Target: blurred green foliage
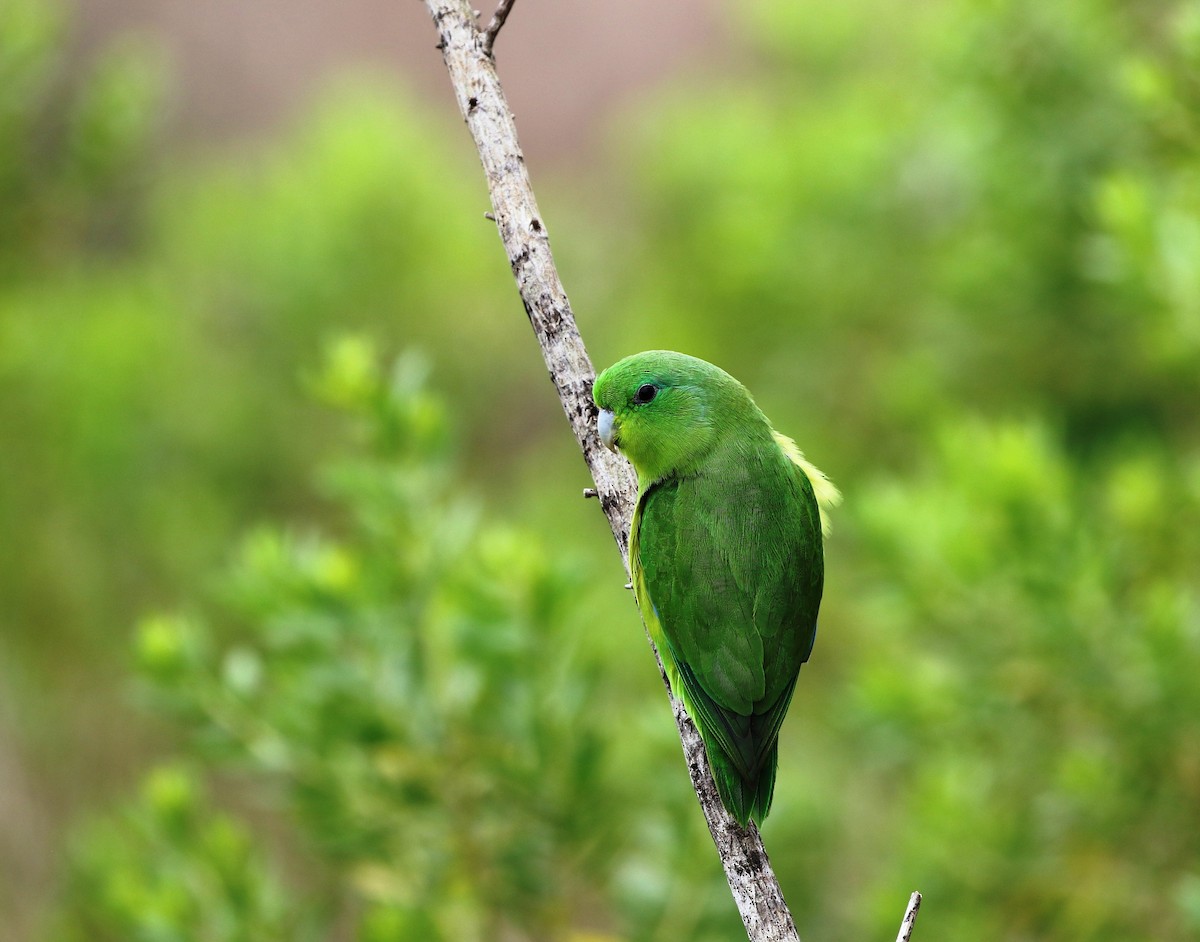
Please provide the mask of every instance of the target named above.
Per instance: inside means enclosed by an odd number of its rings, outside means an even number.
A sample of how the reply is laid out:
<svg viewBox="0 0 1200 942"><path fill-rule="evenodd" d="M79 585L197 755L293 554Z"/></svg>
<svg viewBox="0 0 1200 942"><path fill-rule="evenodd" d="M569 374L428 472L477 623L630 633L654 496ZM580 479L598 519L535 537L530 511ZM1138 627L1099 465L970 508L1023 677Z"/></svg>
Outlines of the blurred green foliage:
<svg viewBox="0 0 1200 942"><path fill-rule="evenodd" d="M124 43L79 77L64 66L64 18L43 2L0 6L0 759L1 906L29 936L35 902L59 886L41 924L57 939L720 939L741 931L680 760L668 712L600 514L577 497L585 476L544 379L493 235L478 219L487 198L453 115L427 115L382 82L336 88L281 140L233 156L166 156L154 135L165 70L151 51ZM677 347L725 365L847 493L830 544L822 634L785 728L778 794L764 837L805 938L888 937L912 888L926 892L921 938L1188 940L1200 932L1200 290L1200 17L1195 4L941 0L913 7L862 0L836 7L758 0L729 13L745 62L654 94L622 127L613 185L594 207L570 178L542 192L583 332L600 364L647 347ZM63 872L52 872L65 820L82 812ZM376 350L425 349L434 369L408 353L386 370ZM130 657L143 680L140 709L128 703ZM28 820L45 841L17 843Z"/></svg>
<svg viewBox="0 0 1200 942"><path fill-rule="evenodd" d="M356 938L495 939L515 932L530 938L565 938L590 921L608 921L620 870L640 867L668 886L674 851L649 859L639 838L651 826L692 832L691 823L663 808L662 790L638 781L641 746L611 747L613 726L637 725L629 706L610 703L624 659L604 658L607 641L592 642L585 570L571 557L552 553L531 533L485 520L448 463L445 407L425 390L423 364L410 355L383 372L366 340L348 336L331 345L325 368L312 379L316 394L354 419L354 444L320 476L339 535L261 528L246 537L216 595L222 623L187 615L143 619L135 643L138 668L151 685L151 705L191 731L190 751L208 762L227 764L270 789L258 797L259 813L283 796L296 815L302 849L338 877L306 896L305 930L322 938L321 926L352 926ZM210 857L209 842L158 811L156 782L166 781L198 828L204 817L193 778L177 768L151 780L149 808L123 819L136 830L135 850L119 849L110 825L85 842L74 871L65 926L86 926L88 938L123 939L132 927L190 939L198 911L222 914L243 898L256 919L271 899L256 868L218 880L206 875L225 864ZM188 884L185 907L170 873L143 895L126 892L126 867L152 870L158 854L178 858ZM652 901L642 904L646 926L672 929ZM685 914L689 928L706 918L703 909ZM213 938L241 938L212 925Z"/></svg>
<svg viewBox="0 0 1200 942"><path fill-rule="evenodd" d="M192 770L182 765L165 765L152 771L131 807L83 830L73 856L74 867L68 881L68 893L81 904L64 916L62 940L199 940L298 940L315 937L305 912L270 875L254 845L255 835L228 815L215 810Z"/></svg>
<svg viewBox="0 0 1200 942"><path fill-rule="evenodd" d="M871 488L861 495L862 540L872 558L855 611L874 650L856 665L835 714L862 743L860 770L878 778L879 793L897 796L885 827L899 846L897 857L883 868L883 886L913 881L932 896L958 900L937 916L937 933L1003 938L1190 938L1199 930L1194 903L1200 810L1200 688L1190 680L1200 657L1200 531L1177 522L1200 519L1200 459L1181 468L1149 454L1128 454L1093 476L1081 473L1040 425L963 422L942 430L914 480Z"/></svg>
<svg viewBox="0 0 1200 942"><path fill-rule="evenodd" d="M152 50L129 41L109 48L83 75L69 76L62 43L65 31L64 14L53 5L31 0L10 0L0 11L0 280L7 284L43 266L54 268L76 252L110 249L129 231L140 170L145 169L161 85L161 68Z"/></svg>

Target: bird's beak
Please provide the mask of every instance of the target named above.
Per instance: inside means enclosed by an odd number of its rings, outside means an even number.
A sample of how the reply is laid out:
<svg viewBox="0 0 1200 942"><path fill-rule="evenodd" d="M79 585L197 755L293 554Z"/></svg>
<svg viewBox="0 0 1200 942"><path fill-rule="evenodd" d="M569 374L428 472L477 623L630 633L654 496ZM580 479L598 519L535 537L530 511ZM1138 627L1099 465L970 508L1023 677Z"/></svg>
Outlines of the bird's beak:
<svg viewBox="0 0 1200 942"><path fill-rule="evenodd" d="M601 440L605 446L611 451L616 452L616 432L615 417L612 410L604 409L599 412L598 425L598 433Z"/></svg>

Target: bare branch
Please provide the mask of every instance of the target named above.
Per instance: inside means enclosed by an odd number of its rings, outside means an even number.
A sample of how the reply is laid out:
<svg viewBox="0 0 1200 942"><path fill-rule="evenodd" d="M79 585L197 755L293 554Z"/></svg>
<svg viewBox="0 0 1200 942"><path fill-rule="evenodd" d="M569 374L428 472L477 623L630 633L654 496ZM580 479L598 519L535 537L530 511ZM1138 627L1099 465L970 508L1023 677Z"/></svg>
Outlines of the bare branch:
<svg viewBox="0 0 1200 942"><path fill-rule="evenodd" d="M506 21L516 0L501 0L495 12L484 33L483 48L486 55L491 56L496 38Z"/></svg>
<svg viewBox="0 0 1200 942"><path fill-rule="evenodd" d="M920 892L913 892L901 923L900 931L897 937L897 942L910 942L922 899Z"/></svg>

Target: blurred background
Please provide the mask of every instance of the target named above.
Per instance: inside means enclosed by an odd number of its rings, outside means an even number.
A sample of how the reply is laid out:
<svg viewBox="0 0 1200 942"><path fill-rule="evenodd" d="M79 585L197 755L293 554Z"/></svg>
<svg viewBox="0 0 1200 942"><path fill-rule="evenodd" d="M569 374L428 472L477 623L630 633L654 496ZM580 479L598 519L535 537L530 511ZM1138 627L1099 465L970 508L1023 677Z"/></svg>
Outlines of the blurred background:
<svg viewBox="0 0 1200 942"><path fill-rule="evenodd" d="M742 932L688 781L664 696L609 535L524 319L423 6L415 2L287 3L8 0L0 6L0 917L6 940L712 940ZM846 493L829 544L821 636L785 724L779 786L763 835L804 939L890 938L911 889L925 892L920 939L1187 940L1200 932L1200 6L1178 0L848 2L520 3L496 47L565 282L596 365L654 346L681 349L724 365Z"/></svg>

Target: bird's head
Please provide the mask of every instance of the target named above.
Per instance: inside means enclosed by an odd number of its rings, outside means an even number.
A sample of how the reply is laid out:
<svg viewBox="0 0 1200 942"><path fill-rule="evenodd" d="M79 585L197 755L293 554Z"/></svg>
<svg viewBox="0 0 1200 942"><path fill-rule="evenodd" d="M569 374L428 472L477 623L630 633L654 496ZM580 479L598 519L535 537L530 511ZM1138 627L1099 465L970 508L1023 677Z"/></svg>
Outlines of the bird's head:
<svg viewBox="0 0 1200 942"><path fill-rule="evenodd" d="M686 475L702 461L723 431L736 421L740 409L756 410L746 390L733 377L706 361L672 351L648 351L624 358L600 373L593 387L593 398L600 411L597 429L604 444L613 451L619 450L629 459L645 485L671 475Z"/></svg>

